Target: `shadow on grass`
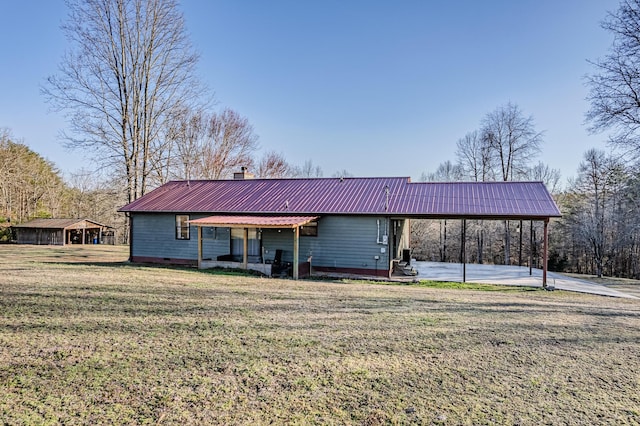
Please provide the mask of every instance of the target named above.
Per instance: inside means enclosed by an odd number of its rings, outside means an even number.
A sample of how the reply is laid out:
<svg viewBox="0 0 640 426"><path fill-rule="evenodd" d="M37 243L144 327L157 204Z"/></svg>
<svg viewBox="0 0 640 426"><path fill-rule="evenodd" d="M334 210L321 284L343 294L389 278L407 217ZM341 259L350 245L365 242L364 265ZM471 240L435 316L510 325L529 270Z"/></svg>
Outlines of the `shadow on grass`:
<svg viewBox="0 0 640 426"><path fill-rule="evenodd" d="M71 266L94 267L114 268L147 269L151 269L173 271L179 271L198 272L207 275L232 276L259 277L267 277L258 271L247 270L235 268L219 268L199 269L195 266L183 265L176 265L149 263L133 263L128 261L110 261L98 262L94 261L88 262L83 261L79 262L75 261L71 262L55 261L45 263Z"/></svg>

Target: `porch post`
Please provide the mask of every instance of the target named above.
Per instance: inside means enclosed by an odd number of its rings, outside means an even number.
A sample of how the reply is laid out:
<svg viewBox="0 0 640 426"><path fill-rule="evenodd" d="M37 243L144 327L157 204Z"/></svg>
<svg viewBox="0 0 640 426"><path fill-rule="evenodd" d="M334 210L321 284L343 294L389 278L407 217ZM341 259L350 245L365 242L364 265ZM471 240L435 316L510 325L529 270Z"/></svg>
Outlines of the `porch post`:
<svg viewBox="0 0 640 426"><path fill-rule="evenodd" d="M544 227L543 250L543 288L547 288L547 279L548 257L548 226L549 220L548 218L544 220Z"/></svg>
<svg viewBox="0 0 640 426"><path fill-rule="evenodd" d="M82 231L82 242L83 246L85 244L86 234L86 228L83 228Z"/></svg>
<svg viewBox="0 0 640 426"><path fill-rule="evenodd" d="M201 269L202 264L203 252L202 230L202 226L197 226L198 252L198 269Z"/></svg>
<svg viewBox="0 0 640 426"><path fill-rule="evenodd" d="M243 245L243 267L245 270L248 269L248 228L244 228Z"/></svg>
<svg viewBox="0 0 640 426"><path fill-rule="evenodd" d="M299 277L299 227L295 226L293 229L294 234L293 257L293 279L297 280Z"/></svg>

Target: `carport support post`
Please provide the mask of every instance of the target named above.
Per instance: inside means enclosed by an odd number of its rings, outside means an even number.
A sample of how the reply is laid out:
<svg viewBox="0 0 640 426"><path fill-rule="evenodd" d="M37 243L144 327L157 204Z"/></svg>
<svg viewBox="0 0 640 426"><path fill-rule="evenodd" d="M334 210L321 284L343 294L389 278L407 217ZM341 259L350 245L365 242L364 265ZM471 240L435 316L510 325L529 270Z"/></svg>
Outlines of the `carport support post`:
<svg viewBox="0 0 640 426"><path fill-rule="evenodd" d="M462 222L461 245L461 262L463 265L463 283L467 282L466 281L466 219L463 219Z"/></svg>
<svg viewBox="0 0 640 426"><path fill-rule="evenodd" d="M544 219L544 228L543 251L543 288L547 288L547 279L548 257L548 227L549 219Z"/></svg>
<svg viewBox="0 0 640 426"><path fill-rule="evenodd" d="M297 280L299 277L299 227L295 226L293 229L294 234L293 257L293 279Z"/></svg>
<svg viewBox="0 0 640 426"><path fill-rule="evenodd" d="M530 276L532 276L533 256L533 220L531 220L530 223L530 237L529 258L529 268Z"/></svg>

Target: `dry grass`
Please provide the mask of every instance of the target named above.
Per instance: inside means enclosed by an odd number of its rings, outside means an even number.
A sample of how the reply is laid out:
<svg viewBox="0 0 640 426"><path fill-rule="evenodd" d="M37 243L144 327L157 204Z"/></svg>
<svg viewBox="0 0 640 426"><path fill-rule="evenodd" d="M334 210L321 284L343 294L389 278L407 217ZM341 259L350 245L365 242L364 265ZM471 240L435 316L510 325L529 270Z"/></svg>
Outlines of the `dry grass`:
<svg viewBox="0 0 640 426"><path fill-rule="evenodd" d="M64 248L0 246L0 418L6 424L533 424L640 424L640 302L564 292L522 291L484 291L334 282L295 281L211 274L191 270L134 266L119 262L126 258L125 249L109 247Z"/></svg>

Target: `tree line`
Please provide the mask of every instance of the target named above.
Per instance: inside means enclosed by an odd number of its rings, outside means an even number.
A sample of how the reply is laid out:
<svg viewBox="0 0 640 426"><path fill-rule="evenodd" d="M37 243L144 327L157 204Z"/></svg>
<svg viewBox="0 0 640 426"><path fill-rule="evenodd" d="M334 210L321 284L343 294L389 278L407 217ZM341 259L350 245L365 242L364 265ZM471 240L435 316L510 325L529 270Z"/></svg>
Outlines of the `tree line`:
<svg viewBox="0 0 640 426"><path fill-rule="evenodd" d="M0 191L2 204L0 206L0 242L6 242L11 240L10 226L28 221L35 218L87 218L116 228L120 243L124 241L123 227L126 220L116 210L123 203L122 190L117 188L116 182L103 182L93 172L81 171L72 174L69 182L65 181L61 173L53 163L32 150L25 144L14 137L8 129L0 129Z"/></svg>

